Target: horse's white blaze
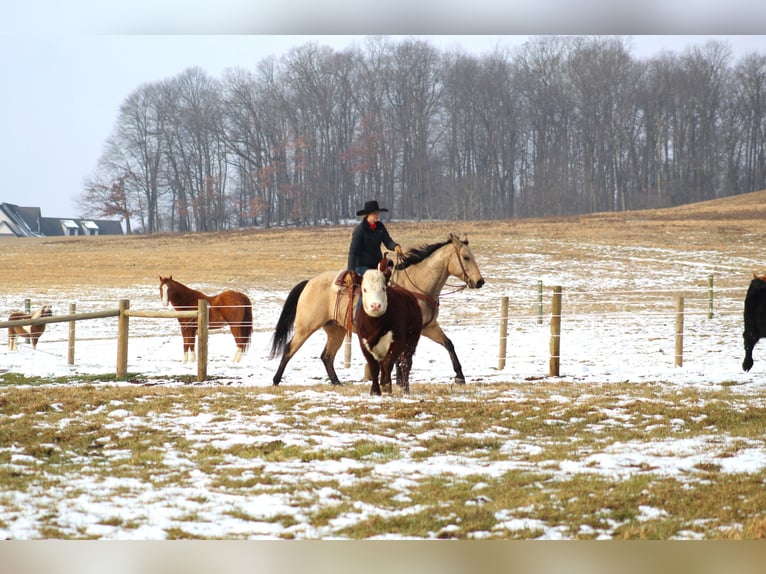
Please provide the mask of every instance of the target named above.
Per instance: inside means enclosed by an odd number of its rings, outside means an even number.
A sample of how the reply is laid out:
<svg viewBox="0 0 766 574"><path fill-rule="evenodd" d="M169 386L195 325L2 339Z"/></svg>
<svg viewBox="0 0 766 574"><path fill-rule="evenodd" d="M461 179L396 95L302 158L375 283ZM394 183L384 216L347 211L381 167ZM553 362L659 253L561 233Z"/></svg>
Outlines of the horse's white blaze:
<svg viewBox="0 0 766 574"><path fill-rule="evenodd" d="M382 361L385 357L390 347L394 340L392 331L388 331L381 337L376 345L371 347L367 338L363 339L364 346L373 356L378 362Z"/></svg>
<svg viewBox="0 0 766 574"><path fill-rule="evenodd" d="M370 269L364 273L361 286L362 292L362 305L365 313L371 317L380 317L386 312L387 308L386 278L382 272L376 269Z"/></svg>
<svg viewBox="0 0 766 574"><path fill-rule="evenodd" d="M162 285L161 292L161 296L162 302L164 306L168 306L169 302L168 288L167 284L163 283Z"/></svg>

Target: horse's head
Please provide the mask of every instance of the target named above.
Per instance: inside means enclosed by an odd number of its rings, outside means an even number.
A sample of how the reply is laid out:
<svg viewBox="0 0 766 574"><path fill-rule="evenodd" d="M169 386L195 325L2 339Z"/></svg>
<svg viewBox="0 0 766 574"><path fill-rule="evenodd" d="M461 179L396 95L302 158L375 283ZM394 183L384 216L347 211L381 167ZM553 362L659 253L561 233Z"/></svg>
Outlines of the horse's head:
<svg viewBox="0 0 766 574"><path fill-rule="evenodd" d="M450 259L448 271L453 275L465 281L469 288L481 288L485 283L468 242L467 236L458 237L458 236L450 232L449 239L455 249L455 256Z"/></svg>
<svg viewBox="0 0 766 574"><path fill-rule="evenodd" d="M379 317L386 313L388 302L387 293L386 293L388 278L385 273L377 269L370 269L364 273L361 286L362 294L362 304L364 312L371 317Z"/></svg>
<svg viewBox="0 0 766 574"><path fill-rule="evenodd" d="M160 297L163 305L168 307L169 301L169 293L170 283L173 281L172 276L164 277L160 275L159 277L160 281L159 290L160 288Z"/></svg>
<svg viewBox="0 0 766 574"><path fill-rule="evenodd" d="M386 276L386 281L390 280L394 268L394 264L393 260L389 259L386 252L381 259L378 264L378 270L382 272Z"/></svg>
<svg viewBox="0 0 766 574"><path fill-rule="evenodd" d="M49 305L43 305L43 306L27 317L37 319L43 317L48 317L52 316L52 307Z"/></svg>

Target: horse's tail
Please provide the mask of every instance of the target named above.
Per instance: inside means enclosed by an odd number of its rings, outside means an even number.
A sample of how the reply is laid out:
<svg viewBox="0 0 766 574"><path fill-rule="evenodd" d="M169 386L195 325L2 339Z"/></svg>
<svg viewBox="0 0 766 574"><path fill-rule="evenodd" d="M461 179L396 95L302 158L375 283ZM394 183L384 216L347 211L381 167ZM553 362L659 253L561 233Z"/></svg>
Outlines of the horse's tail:
<svg viewBox="0 0 766 574"><path fill-rule="evenodd" d="M242 334L244 340L245 346L245 350L249 349L250 344L253 330L253 326L252 303L248 297L247 303L244 307L243 325L243 329Z"/></svg>
<svg viewBox="0 0 766 574"><path fill-rule="evenodd" d="M293 329L297 311L298 300L300 296L307 284L309 280L304 280L293 287L288 296L285 302L274 332L272 338L271 358L273 358L283 353Z"/></svg>

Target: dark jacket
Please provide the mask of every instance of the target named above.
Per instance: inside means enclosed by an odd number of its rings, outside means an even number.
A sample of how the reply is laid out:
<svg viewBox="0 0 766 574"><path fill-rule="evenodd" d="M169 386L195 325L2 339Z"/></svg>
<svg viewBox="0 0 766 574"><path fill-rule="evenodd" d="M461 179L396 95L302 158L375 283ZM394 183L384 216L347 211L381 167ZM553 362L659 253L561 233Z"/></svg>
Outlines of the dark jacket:
<svg viewBox="0 0 766 574"><path fill-rule="evenodd" d="M366 218L356 226L353 232L348 255L348 269L355 269L361 266L371 269L377 266L382 257L380 247L381 243L385 245L389 250L394 250L397 245L393 240L382 222L378 222L375 230L371 229Z"/></svg>

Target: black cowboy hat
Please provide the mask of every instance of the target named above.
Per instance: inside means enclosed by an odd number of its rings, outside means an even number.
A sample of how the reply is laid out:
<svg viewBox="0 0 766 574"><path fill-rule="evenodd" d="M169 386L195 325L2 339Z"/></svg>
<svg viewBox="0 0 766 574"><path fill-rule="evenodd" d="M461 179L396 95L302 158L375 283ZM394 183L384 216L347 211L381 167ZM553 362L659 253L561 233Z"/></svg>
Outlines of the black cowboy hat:
<svg viewBox="0 0 766 574"><path fill-rule="evenodd" d="M357 216L361 216L369 214L375 212L388 212L389 210L385 208L380 208L377 201L373 200L365 201L364 209L357 211Z"/></svg>

